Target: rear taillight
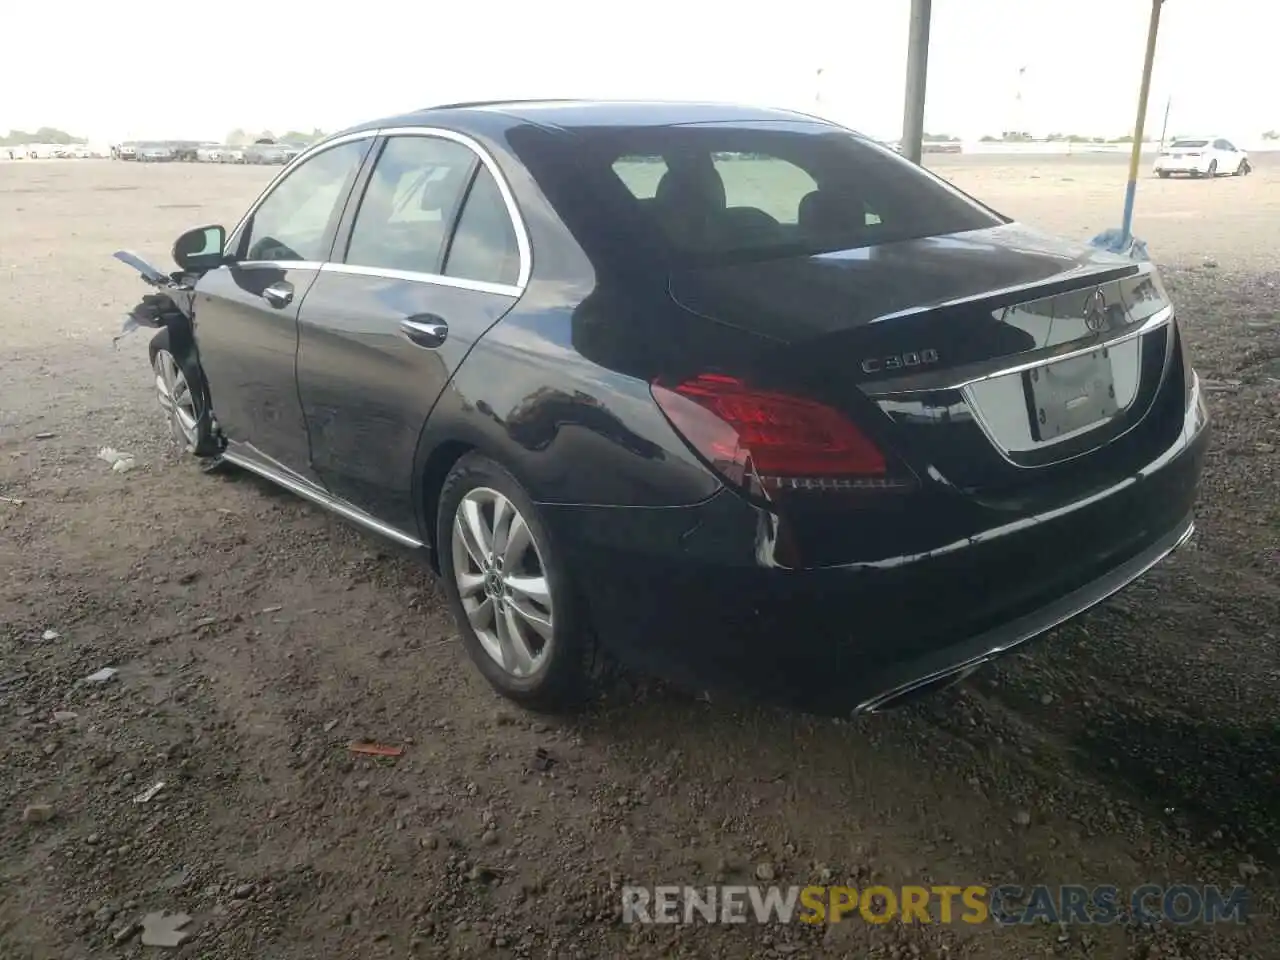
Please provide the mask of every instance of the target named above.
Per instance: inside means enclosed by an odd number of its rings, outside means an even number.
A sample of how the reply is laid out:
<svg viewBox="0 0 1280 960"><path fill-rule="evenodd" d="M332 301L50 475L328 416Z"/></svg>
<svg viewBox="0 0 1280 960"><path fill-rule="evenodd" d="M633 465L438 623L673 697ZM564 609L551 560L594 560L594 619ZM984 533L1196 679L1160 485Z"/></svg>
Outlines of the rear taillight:
<svg viewBox="0 0 1280 960"><path fill-rule="evenodd" d="M670 388L655 382L651 388L655 400L679 433L713 468L734 485L766 495L786 490L831 491L902 488L908 485L907 477L895 475L881 449L837 410L811 400L777 392L751 388L736 378L714 374L702 374Z"/></svg>

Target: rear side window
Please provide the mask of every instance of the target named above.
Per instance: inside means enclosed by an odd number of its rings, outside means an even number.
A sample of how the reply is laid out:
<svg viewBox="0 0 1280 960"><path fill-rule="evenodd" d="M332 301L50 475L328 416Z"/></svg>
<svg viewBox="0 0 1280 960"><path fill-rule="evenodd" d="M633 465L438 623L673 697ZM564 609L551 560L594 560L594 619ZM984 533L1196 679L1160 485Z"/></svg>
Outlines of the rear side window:
<svg viewBox="0 0 1280 960"><path fill-rule="evenodd" d="M1181 149L1196 149L1203 148L1208 145L1206 140L1176 140L1171 145L1172 148Z"/></svg>
<svg viewBox="0 0 1280 960"><path fill-rule="evenodd" d="M625 128L576 128L555 146L534 138L511 141L550 199L577 233L584 220L593 221L597 247L618 250L607 234L642 238L672 266L694 266L826 253L980 229L1004 223L1005 219L888 149L841 128L810 121L750 123L713 123Z"/></svg>
<svg viewBox="0 0 1280 960"><path fill-rule="evenodd" d="M390 138L377 161L354 221L344 262L352 265L438 275L450 225L478 160L473 151L461 143L437 137L408 135Z"/></svg>
<svg viewBox="0 0 1280 960"><path fill-rule="evenodd" d="M519 272L519 251L513 222L497 183L487 167L481 164L467 196L448 250L444 273L456 278L510 285L517 283Z"/></svg>

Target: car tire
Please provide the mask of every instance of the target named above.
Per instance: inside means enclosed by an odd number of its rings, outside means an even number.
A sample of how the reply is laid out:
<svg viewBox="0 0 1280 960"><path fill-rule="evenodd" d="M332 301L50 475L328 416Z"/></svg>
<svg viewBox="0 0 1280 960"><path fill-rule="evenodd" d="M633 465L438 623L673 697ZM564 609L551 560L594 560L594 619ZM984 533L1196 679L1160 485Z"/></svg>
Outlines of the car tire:
<svg viewBox="0 0 1280 960"><path fill-rule="evenodd" d="M214 456L219 452L213 433L209 394L202 371L185 358L185 351L174 347L172 332L167 327L157 332L150 342L149 352L158 401L168 417L172 438L184 451L200 457Z"/></svg>
<svg viewBox="0 0 1280 960"><path fill-rule="evenodd" d="M1218 165L1216 160L1212 160L1205 175L1210 178L1216 178L1218 170Z"/></svg>
<svg viewBox="0 0 1280 960"><path fill-rule="evenodd" d="M1233 175L1236 176L1242 176L1247 175L1250 171L1250 167L1247 160L1242 160L1236 169Z"/></svg>
<svg viewBox="0 0 1280 960"><path fill-rule="evenodd" d="M1170 175L1170 171L1158 171L1158 176L1163 179L1167 179Z"/></svg>
<svg viewBox="0 0 1280 960"><path fill-rule="evenodd" d="M589 629L586 607L534 503L516 479L497 462L473 452L461 458L444 481L438 501L435 539L444 587L467 653L496 692L524 707L538 712L562 712L581 706L589 696L596 663L595 644ZM492 550L494 538L507 543L508 549ZM506 541L506 532L517 531L515 542Z"/></svg>

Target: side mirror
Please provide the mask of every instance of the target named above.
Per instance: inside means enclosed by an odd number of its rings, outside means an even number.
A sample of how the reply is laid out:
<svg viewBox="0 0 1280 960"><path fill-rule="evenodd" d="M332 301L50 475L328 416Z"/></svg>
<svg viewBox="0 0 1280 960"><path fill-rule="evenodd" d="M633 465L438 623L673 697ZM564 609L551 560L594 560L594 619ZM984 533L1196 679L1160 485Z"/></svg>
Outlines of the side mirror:
<svg viewBox="0 0 1280 960"><path fill-rule="evenodd" d="M226 229L218 224L192 229L182 234L175 243L172 250L173 259L181 270L189 272L200 272L214 269L226 262L223 251L226 241Z"/></svg>

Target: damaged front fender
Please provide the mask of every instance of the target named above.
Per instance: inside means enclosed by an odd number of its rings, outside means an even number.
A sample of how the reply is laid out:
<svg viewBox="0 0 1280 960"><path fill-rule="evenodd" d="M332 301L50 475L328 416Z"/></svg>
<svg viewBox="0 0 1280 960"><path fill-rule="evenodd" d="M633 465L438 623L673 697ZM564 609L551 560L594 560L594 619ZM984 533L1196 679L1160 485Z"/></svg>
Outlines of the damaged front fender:
<svg viewBox="0 0 1280 960"><path fill-rule="evenodd" d="M141 276L145 283L162 291L146 295L127 313L120 333L113 338L113 345L140 327L156 329L179 323L189 328L194 304L194 292L190 277L181 273L166 274L133 252L121 250L112 255L118 260L135 269Z"/></svg>
<svg viewBox="0 0 1280 960"><path fill-rule="evenodd" d="M162 271L131 251L119 250L114 253L113 257L133 268L142 275L145 282L152 286L163 287L168 287L176 284L177 279L173 276Z"/></svg>

